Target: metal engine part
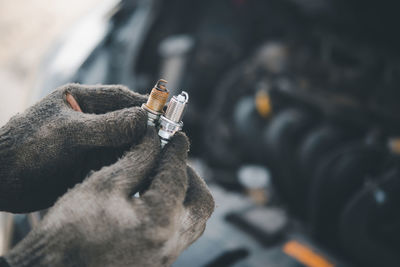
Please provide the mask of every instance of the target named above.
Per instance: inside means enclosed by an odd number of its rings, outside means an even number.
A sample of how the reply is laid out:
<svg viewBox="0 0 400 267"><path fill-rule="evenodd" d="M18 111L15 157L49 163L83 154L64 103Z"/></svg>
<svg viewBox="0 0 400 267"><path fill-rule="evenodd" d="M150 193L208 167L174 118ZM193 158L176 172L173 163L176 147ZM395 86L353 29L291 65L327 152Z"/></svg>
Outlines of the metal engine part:
<svg viewBox="0 0 400 267"><path fill-rule="evenodd" d="M164 115L160 116L160 129L158 133L161 139L161 146L164 147L174 135L176 132L181 130L183 126L182 118L185 110L186 105L189 99L188 92L183 91L177 96L173 96L169 103Z"/></svg>
<svg viewBox="0 0 400 267"><path fill-rule="evenodd" d="M146 104L142 104L142 108L148 113L148 125L151 126L158 126L158 122L161 115L163 111L164 106L167 101L169 93L166 87L167 80L160 79L156 84L152 90L149 96L148 100Z"/></svg>

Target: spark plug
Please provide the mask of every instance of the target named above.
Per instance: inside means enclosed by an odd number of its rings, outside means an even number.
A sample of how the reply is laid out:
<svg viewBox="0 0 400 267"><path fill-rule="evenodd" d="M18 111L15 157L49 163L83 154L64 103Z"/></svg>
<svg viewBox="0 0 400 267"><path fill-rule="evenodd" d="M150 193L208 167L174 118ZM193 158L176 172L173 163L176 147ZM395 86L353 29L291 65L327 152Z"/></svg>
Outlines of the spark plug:
<svg viewBox="0 0 400 267"><path fill-rule="evenodd" d="M166 87L167 80L160 79L155 85L151 91L147 103L142 105L141 107L148 113L148 120L147 124L150 126L158 126L159 119L163 111L163 109L167 101L169 93Z"/></svg>
<svg viewBox="0 0 400 267"><path fill-rule="evenodd" d="M182 119L186 105L189 99L187 92L183 91L177 96L173 96L168 105L164 115L160 116L160 128L158 134L161 140L161 147L163 148L169 141L173 137L176 132L181 130L183 126Z"/></svg>

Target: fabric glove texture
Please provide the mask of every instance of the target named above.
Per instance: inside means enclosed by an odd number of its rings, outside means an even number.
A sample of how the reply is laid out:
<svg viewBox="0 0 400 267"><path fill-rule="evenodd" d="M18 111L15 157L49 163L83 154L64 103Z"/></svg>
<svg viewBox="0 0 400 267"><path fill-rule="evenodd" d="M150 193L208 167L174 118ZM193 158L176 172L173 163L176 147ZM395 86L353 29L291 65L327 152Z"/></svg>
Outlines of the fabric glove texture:
<svg viewBox="0 0 400 267"><path fill-rule="evenodd" d="M5 257L12 267L37 266L143 266L170 266L183 250L200 237L214 208L214 201L204 181L186 164L189 145L185 135L179 132L164 149L160 151L160 142L155 129L150 127L140 143L134 147L115 163L89 175L82 183L75 186L56 202L39 226L35 229ZM132 197L137 192L141 192L140 197Z"/></svg>
<svg viewBox="0 0 400 267"><path fill-rule="evenodd" d="M146 113L141 110L139 106L146 101L146 97L131 91L125 87L117 85L106 86L102 85L92 86L85 86L77 84L69 84L58 89L24 112L15 116L5 125L0 130L0 210L12 212L28 212L48 208L70 187L83 180L90 170L97 170L116 161L119 156L133 144L139 141L146 130ZM73 109L66 99L72 97L77 103L81 112Z"/></svg>

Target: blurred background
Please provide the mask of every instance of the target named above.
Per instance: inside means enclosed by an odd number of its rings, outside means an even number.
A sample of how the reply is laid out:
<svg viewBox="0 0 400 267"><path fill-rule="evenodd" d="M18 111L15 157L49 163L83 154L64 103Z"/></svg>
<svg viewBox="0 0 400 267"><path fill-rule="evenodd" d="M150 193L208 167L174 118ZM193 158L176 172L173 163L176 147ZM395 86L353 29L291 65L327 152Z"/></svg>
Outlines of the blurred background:
<svg viewBox="0 0 400 267"><path fill-rule="evenodd" d="M34 85L40 64L43 57L55 41L69 29L75 23L98 4L103 1L86 0L82 1L72 0L73 1L59 0L54 1L48 0L18 1L4 0L0 0L0 30L1 34L0 43L0 81L2 85L2 89L0 89L0 125L2 125L13 115L18 112L23 111L27 104L30 91Z"/></svg>
<svg viewBox="0 0 400 267"><path fill-rule="evenodd" d="M174 266L285 266L289 267L370 266L400 266L400 179L399 163L400 145L400 92L397 87L400 83L399 37L396 31L400 21L394 4L369 0L361 2L353 0L203 0L110 0L94 1L36 0L28 2L1 0L0 29L2 33L0 59L0 124L4 124L10 117L67 82L117 84L123 84L140 93L148 93L159 77L167 80L171 96L185 89L190 95L190 102L184 118L184 128L192 142L191 163L205 179L213 193L217 207L203 236L179 257ZM4 253L26 235L40 221L41 213L25 215L0 215L0 252Z"/></svg>

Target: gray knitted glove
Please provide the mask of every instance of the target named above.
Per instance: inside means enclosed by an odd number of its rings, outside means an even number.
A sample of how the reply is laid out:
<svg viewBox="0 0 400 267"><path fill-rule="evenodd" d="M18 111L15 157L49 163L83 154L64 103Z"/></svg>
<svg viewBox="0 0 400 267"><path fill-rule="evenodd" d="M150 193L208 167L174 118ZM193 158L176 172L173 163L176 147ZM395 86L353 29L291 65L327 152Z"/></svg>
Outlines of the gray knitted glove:
<svg viewBox="0 0 400 267"><path fill-rule="evenodd" d="M160 154L160 142L155 130L150 127L141 144L136 146L116 163L91 174L82 184L77 185L60 199L50 210L39 226L32 232L5 257L11 267L36 266L96 266L124 266L168 266L177 258L179 254L200 236L204 231L206 222L214 208L214 201L205 184L186 163L188 146L187 138L182 134L177 134ZM139 198L131 197L140 190L143 192ZM142 190L147 183L147 190Z"/></svg>
<svg viewBox="0 0 400 267"><path fill-rule="evenodd" d="M0 210L15 212L27 212L49 207L70 187L84 178L90 170L95 170L115 162L122 153L141 138L146 129L146 114L138 106L145 101L146 97L132 92L122 86L84 86L76 84L69 84L58 89L24 112L15 116L4 126L0 130ZM72 96L80 106L74 110L66 100ZM75 111L80 108L83 112Z"/></svg>

